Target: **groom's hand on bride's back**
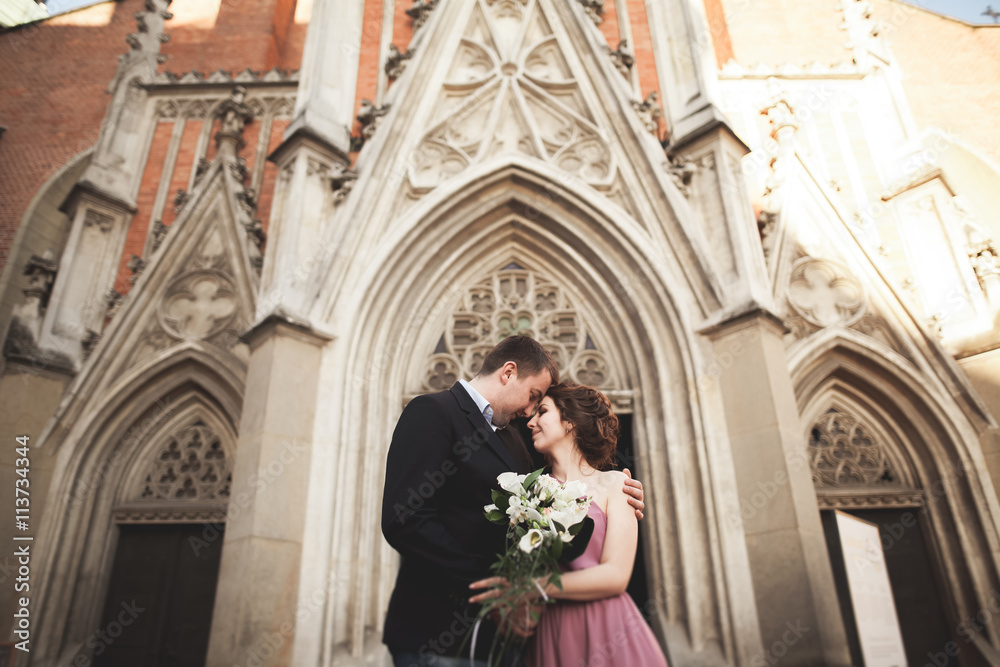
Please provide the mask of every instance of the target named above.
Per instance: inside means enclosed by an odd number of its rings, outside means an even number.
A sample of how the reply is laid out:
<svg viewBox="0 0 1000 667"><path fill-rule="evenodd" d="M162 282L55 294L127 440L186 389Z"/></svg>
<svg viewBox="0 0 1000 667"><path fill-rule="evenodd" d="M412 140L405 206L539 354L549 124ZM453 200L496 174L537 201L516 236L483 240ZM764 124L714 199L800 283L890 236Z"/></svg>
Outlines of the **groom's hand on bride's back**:
<svg viewBox="0 0 1000 667"><path fill-rule="evenodd" d="M641 481L632 478L630 470L626 467L623 472L626 476L626 478L623 490L628 496L628 503L634 508L637 520L641 520L644 516L644 494Z"/></svg>

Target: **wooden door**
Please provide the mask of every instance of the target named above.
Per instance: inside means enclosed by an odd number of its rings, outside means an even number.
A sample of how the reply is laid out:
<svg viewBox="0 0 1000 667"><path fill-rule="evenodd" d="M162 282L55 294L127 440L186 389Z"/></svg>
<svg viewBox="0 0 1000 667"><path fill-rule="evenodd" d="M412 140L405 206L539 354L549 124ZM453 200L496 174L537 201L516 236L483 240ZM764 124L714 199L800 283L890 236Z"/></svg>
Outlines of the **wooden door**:
<svg viewBox="0 0 1000 667"><path fill-rule="evenodd" d="M203 524L170 524L166 525L122 525L100 628L88 641L88 648L94 649L95 667L202 667L205 662L223 539L223 525L207 526Z"/></svg>
<svg viewBox="0 0 1000 667"><path fill-rule="evenodd" d="M961 655L949 655L945 649L955 638L945 612L946 605L940 594L939 579L925 537L923 510L918 508L893 508L889 509L844 510L849 514L878 525L901 633L908 663L917 667L933 662L938 667L956 667L962 664ZM864 665L847 582L845 565L841 551L834 511L821 511L822 518L843 617L854 664Z"/></svg>

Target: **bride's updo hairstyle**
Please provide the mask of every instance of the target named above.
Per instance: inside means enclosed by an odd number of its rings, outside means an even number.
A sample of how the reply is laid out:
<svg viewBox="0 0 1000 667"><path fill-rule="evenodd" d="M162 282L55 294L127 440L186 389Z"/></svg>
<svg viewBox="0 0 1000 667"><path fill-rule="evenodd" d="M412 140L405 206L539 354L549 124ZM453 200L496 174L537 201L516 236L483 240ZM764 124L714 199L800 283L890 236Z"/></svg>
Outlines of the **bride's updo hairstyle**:
<svg viewBox="0 0 1000 667"><path fill-rule="evenodd" d="M562 420L574 426L575 443L589 465L598 470L612 469L620 430L619 421L613 412L609 399L601 392L591 387L568 382L564 382L552 386L545 395L551 398L559 412Z"/></svg>

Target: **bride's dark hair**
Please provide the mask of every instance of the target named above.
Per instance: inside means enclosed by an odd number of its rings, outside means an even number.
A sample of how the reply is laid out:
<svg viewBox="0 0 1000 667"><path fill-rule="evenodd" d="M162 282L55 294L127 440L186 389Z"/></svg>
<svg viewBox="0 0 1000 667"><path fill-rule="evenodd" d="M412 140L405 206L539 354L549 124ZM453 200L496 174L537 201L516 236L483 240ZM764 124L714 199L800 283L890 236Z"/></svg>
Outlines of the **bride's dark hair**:
<svg viewBox="0 0 1000 667"><path fill-rule="evenodd" d="M545 396L551 398L563 421L568 422L574 426L575 442L589 465L599 470L609 470L613 465L620 430L619 421L613 412L609 399L601 392L591 387L567 382L563 382L550 387Z"/></svg>

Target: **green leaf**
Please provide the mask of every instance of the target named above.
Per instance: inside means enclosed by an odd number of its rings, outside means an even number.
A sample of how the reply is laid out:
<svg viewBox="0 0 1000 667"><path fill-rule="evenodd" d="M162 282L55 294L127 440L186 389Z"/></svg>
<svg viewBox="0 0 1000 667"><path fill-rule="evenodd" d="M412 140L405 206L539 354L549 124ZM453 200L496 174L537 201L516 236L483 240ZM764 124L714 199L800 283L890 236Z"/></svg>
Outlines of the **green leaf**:
<svg viewBox="0 0 1000 667"><path fill-rule="evenodd" d="M506 514L497 510L492 510L486 514L486 518L490 521L497 524L503 524L508 522L508 518Z"/></svg>
<svg viewBox="0 0 1000 667"><path fill-rule="evenodd" d="M501 490L491 489L491 493L493 502L499 508L505 508L509 506L509 500L512 494Z"/></svg>
<svg viewBox="0 0 1000 667"><path fill-rule="evenodd" d="M544 468L541 468L528 475L522 484L523 488L527 490L531 488L531 487L542 473L544 472Z"/></svg>

